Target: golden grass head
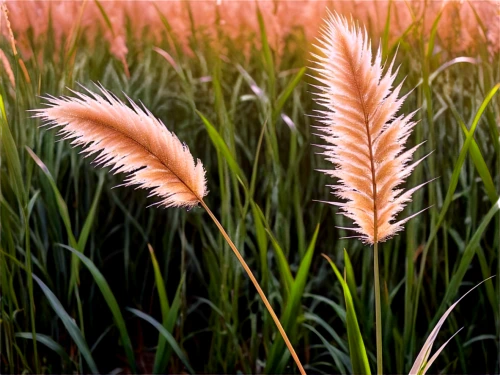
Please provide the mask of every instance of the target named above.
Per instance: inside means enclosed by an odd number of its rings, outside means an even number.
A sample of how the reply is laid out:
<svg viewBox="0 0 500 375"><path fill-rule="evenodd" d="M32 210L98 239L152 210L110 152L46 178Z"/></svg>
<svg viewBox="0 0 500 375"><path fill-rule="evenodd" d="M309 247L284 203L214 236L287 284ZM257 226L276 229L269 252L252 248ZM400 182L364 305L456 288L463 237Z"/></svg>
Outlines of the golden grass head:
<svg viewBox="0 0 500 375"><path fill-rule="evenodd" d="M75 97L45 97L49 108L34 110L35 116L42 119L45 125L59 128L63 139L70 139L73 146L83 146L83 151L87 156L98 154L94 161L101 166L112 166L111 170L115 173L123 172L129 174L124 185L137 185L142 188L150 189L150 196L159 196L161 200L158 205L169 207L195 207L207 193L205 171L199 159L196 163L187 146L179 141L175 134L169 131L161 121L153 116L146 108L140 108L129 98L130 108L101 86L98 86L103 96L87 90L87 94L74 92Z"/></svg>
<svg viewBox="0 0 500 375"><path fill-rule="evenodd" d="M337 183L333 186L334 194L348 201L344 203L328 202L340 207L341 213L353 220L356 226L352 229L358 233L363 242L371 244L384 241L403 229L403 224L412 217L397 221L396 216L411 199L412 194L422 185L406 191L398 188L421 160L410 165L411 157L419 146L406 150L404 145L416 123L412 119L415 112L407 116L397 114L406 96L399 98L402 83L393 89L393 84L398 71L392 73L394 60L384 74L380 49L373 60L370 41L365 31L342 16L330 14L327 25L322 31L319 48L323 56L316 56L319 65L315 70L319 73L320 91L317 95L317 101L327 109L319 112L321 136L326 142L323 154L337 168L323 172L337 179Z"/></svg>

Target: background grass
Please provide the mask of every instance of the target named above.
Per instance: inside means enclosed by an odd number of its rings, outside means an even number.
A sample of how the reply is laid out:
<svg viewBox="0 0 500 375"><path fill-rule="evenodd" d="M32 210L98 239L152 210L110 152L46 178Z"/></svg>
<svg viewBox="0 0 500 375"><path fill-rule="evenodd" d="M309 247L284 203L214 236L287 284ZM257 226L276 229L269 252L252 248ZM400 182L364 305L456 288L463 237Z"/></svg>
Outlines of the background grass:
<svg viewBox="0 0 500 375"><path fill-rule="evenodd" d="M92 88L91 82L99 82L122 98L125 94L142 103L182 139L205 165L210 193L206 199L261 282L309 373L350 373L343 290L321 252L329 255L337 265L344 267L344 247L350 256L353 277L348 281L372 370L375 364L372 251L354 240L340 239L348 234L334 227L349 224L334 208L314 201L334 199L326 186L332 182L315 170L326 166L313 143L320 143L314 132L313 78L304 75L312 47L299 27L285 37L280 55L267 43L266 24L258 12L259 33L238 37L218 33L216 39L193 23L188 49L180 43L166 21L163 40L154 44L147 37L137 38L127 23L128 70L110 51L109 43L95 43L84 32L71 42L69 50L59 49L53 29L31 41L36 56L42 56L42 61L13 54L8 38L0 42L14 72L14 87L4 68L0 73L1 117L0 366L4 373L141 372L279 373L296 371L270 317L218 231L202 210L148 208L154 201L143 191L116 187L123 178L95 168L50 129L40 129L26 110L41 107L39 94L69 95L67 88L80 89L76 83ZM500 79L500 57L480 41L463 62L450 50L443 49L437 33L424 34L417 19L409 32L393 44L383 37L384 55L392 59L398 42L399 83L405 75L404 94L415 87L402 110L407 113L421 107L417 117L421 120L408 144L412 145L427 139L418 156L434 151L412 175L408 187L440 177L417 194L406 214L432 206L408 224L405 232L381 246L384 361L386 373L407 373L418 351L444 308L472 285L499 272L500 223L497 213L490 222L483 221L498 197L500 181L499 102L495 95L479 118L463 166L458 164L460 151L483 100ZM466 326L439 357L431 371L453 373L499 373L499 283L497 277L469 295L456 309L443 328L437 342L442 343L460 327ZM247 54L239 47L244 43L251 46ZM103 28L94 37L103 41ZM176 64L165 60L166 51ZM440 28L438 17L433 30Z"/></svg>

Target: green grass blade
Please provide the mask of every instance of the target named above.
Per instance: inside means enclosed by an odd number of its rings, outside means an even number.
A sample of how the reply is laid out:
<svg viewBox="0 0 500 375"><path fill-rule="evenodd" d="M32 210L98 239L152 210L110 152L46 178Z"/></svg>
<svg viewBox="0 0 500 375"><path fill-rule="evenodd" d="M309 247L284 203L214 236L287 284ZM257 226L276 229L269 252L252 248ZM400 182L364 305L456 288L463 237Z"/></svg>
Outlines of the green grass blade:
<svg viewBox="0 0 500 375"><path fill-rule="evenodd" d="M487 280L484 280L467 291L464 295L451 305L441 317L437 323L434 322L430 325L434 327L432 331L429 335L425 342L414 363L409 373L411 375L424 375L425 372L435 359L435 355L431 360L427 361L431 350L438 333L445 321L457 304L471 292ZM443 346L438 350L437 355L442 350L444 346ZM439 312L437 316L441 315Z"/></svg>
<svg viewBox="0 0 500 375"><path fill-rule="evenodd" d="M94 0L94 1L98 8L108 28L112 34L114 37L115 35L113 27L113 26L105 10L99 0Z"/></svg>
<svg viewBox="0 0 500 375"><path fill-rule="evenodd" d="M334 263L328 256L321 254L327 259L330 264L343 288L346 305L346 317L347 329L350 352L350 356L352 365L353 374L371 374L364 342L360 331L352 297L350 292L349 287Z"/></svg>
<svg viewBox="0 0 500 375"><path fill-rule="evenodd" d="M100 172L98 183L92 204L78 239L77 248L79 252L83 253L86 245L89 234L97 212L97 207L102 190L104 184L104 180L105 174Z"/></svg>
<svg viewBox="0 0 500 375"><path fill-rule="evenodd" d="M252 201L252 205L255 206L256 211L258 212L262 222L266 229L267 234L268 234L274 249L279 271L283 282L286 284L284 286L285 290L285 296L288 298L289 291L291 290L294 280L289 267L288 261L283 250L274 236L268 222L267 221L264 214L261 209L256 203Z"/></svg>
<svg viewBox="0 0 500 375"><path fill-rule="evenodd" d="M148 243L148 247L151 257L151 261L152 261L155 279L160 305L162 317L163 326L167 328L166 326L170 308L163 278L155 255L152 246ZM164 354L165 350L166 339L161 335L159 337L157 351L155 357L153 369L153 373L161 373L165 371L166 366L168 359Z"/></svg>
<svg viewBox="0 0 500 375"><path fill-rule="evenodd" d="M291 295L290 300L287 304L287 308L285 309L284 318L288 319L292 319L295 314L300 303L301 298L303 297L303 293L313 256L319 232L320 227L318 223L304 257L301 262L294 281L291 291Z"/></svg>
<svg viewBox="0 0 500 375"><path fill-rule="evenodd" d="M483 157L479 147L474 139L472 139L469 152L476 168L484 184L486 191L491 203L495 203L498 198L494 183L486 163ZM468 136L469 132L464 122L452 102L451 99L447 98L447 103L450 109L456 120L459 124L466 138Z"/></svg>
<svg viewBox="0 0 500 375"><path fill-rule="evenodd" d="M286 304L284 312L280 320L285 331L291 336L290 334L296 326L302 299L314 251L319 230L319 224L317 226L305 255L301 262L291 289L289 299ZM277 337L272 347L264 373L283 373L284 369L279 366L287 364L285 363L281 361L284 355L289 356L288 349L285 354L285 344L281 337Z"/></svg>
<svg viewBox="0 0 500 375"><path fill-rule="evenodd" d="M204 124L206 128L210 138L213 144L216 148L224 157L228 165L232 172L238 176L243 183L246 188L248 186L248 182L245 175L236 161L228 147L216 129L204 115L201 112L197 111L196 112L199 116Z"/></svg>
<svg viewBox="0 0 500 375"><path fill-rule="evenodd" d="M37 333L36 336L36 341L44 345L55 352L60 356L64 363L72 363L70 358L61 345L48 336L43 334ZM19 332L14 335L17 337L30 340L33 340L33 336L31 332Z"/></svg>
<svg viewBox="0 0 500 375"><path fill-rule="evenodd" d="M452 201L458 182L461 170L468 152L473 139L474 134L480 119L487 106L500 87L500 83L497 83L490 91L483 101L474 118L470 129L454 167L451 179L446 196L437 221L430 234L422 254L420 264L420 268L415 296L415 304L413 314L413 322L412 327L415 327L419 301L420 292L423 280L423 275L425 268L425 264L428 251L439 230L440 226L444 220L448 209Z"/></svg>
<svg viewBox="0 0 500 375"><path fill-rule="evenodd" d="M55 181L46 165L43 162L30 148L26 146L26 150L31 157L40 168L48 180L54 194L59 214L64 224L68 236L69 244L72 248L79 249L78 243L72 231L71 222L67 206L59 190ZM74 288L79 279L79 267L78 258L72 255L70 283L68 290L68 297L72 294Z"/></svg>
<svg viewBox="0 0 500 375"><path fill-rule="evenodd" d="M90 352L87 344L80 330L70 315L65 310L60 302L52 291L47 287L48 286L33 273L33 278L39 285L54 311L58 316L80 351L80 352L86 361L92 373L97 374L99 372Z"/></svg>
<svg viewBox="0 0 500 375"><path fill-rule="evenodd" d="M441 9L434 21L431 30L427 49L426 56L428 62L433 53L434 49L435 41L437 34L438 29L438 25L443 13L443 9Z"/></svg>
<svg viewBox="0 0 500 375"><path fill-rule="evenodd" d="M259 7L257 5L257 15L261 37L262 49L263 57L267 73L268 83L268 87L269 97L274 101L275 89L275 76L274 61L268 40L266 31L265 24L262 14Z"/></svg>
<svg viewBox="0 0 500 375"><path fill-rule="evenodd" d="M354 270L350 259L346 250L344 248L344 265L346 272L346 281L348 286L350 290L355 291L357 290L356 282L354 276ZM351 296L353 297L354 305L359 308L361 303L357 294L356 293L352 294L351 292Z"/></svg>
<svg viewBox="0 0 500 375"><path fill-rule="evenodd" d="M165 338L179 358L183 363L188 371L192 374L196 373L195 372L190 365L187 358L179 346L175 339L160 323L150 316L136 309L132 308L127 308L128 312L129 311L138 317L146 321L155 327Z"/></svg>
<svg viewBox="0 0 500 375"><path fill-rule="evenodd" d="M269 274L267 257L268 253L268 241L266 231L256 204L252 200L251 204L252 210L252 215L254 219L255 232L257 239L257 243L259 251L260 259L260 264L261 268L260 271L262 276L260 285L266 293L267 291L268 276ZM280 260L278 257L278 263Z"/></svg>
<svg viewBox="0 0 500 375"><path fill-rule="evenodd" d="M49 182L55 196L60 216L65 226L71 247L78 248L78 244L73 233L71 226L71 222L67 206L60 192L54 179L46 165L43 162L29 147L25 147L28 153L39 167L47 178Z"/></svg>
<svg viewBox="0 0 500 375"><path fill-rule="evenodd" d="M344 308L339 304L323 296L314 294L307 293L303 296L312 298L317 301L322 302L326 304L332 308L339 317L344 325L346 321L346 312Z"/></svg>
<svg viewBox="0 0 500 375"><path fill-rule="evenodd" d="M453 170L452 176L443 206L440 212L437 224L433 229L425 247L428 247L435 237L438 231L440 224L442 223L453 198L454 193L458 183L460 172L473 139L474 133L481 117L487 106L500 87L500 82L490 90L490 91L484 100L475 116L470 129Z"/></svg>
<svg viewBox="0 0 500 375"><path fill-rule="evenodd" d="M304 318L307 322L307 320L312 321L318 324L329 333L342 350L346 353L348 353L348 348L347 344L337 333L330 325L319 316L315 314L305 312L307 313L304 314Z"/></svg>
<svg viewBox="0 0 500 375"><path fill-rule="evenodd" d="M443 311L445 307L457 293L464 276L467 271L479 245L481 239L484 232L492 219L500 209L500 199L498 199L496 203L492 206L484 218L465 249L456 272L454 274L451 279L440 307L437 311L436 316L438 316Z"/></svg>
<svg viewBox="0 0 500 375"><path fill-rule="evenodd" d="M127 331L126 325L117 302L107 282L102 274L88 257L71 247L61 244L60 246L71 252L78 257L91 273L105 300L113 316L116 325L120 333L121 338L129 364L133 373L137 373L137 368L133 349L131 341Z"/></svg>
<svg viewBox="0 0 500 375"><path fill-rule="evenodd" d="M296 87L301 81L307 69L306 67L302 67L299 71L288 84L285 88L279 95L276 101L274 108L275 117L277 117L283 108L286 102L293 91Z"/></svg>
<svg viewBox="0 0 500 375"><path fill-rule="evenodd" d="M338 349L333 345L317 330L312 326L308 324L304 324L304 326L316 335L320 339L330 355L341 374L345 374L351 372L350 366L349 359L343 352ZM357 374L353 372L352 373Z"/></svg>
<svg viewBox="0 0 500 375"><path fill-rule="evenodd" d="M16 144L11 132L8 124L2 97L0 95L0 138L1 144L6 161L9 177L9 181L11 182L13 190L21 206L23 206L27 200L27 198L22 176L23 172L21 167L21 163Z"/></svg>
<svg viewBox="0 0 500 375"><path fill-rule="evenodd" d="M185 274L183 274L179 282L176 293L172 302L167 318L167 327L170 333L172 331L174 326L177 319L178 310L179 310L182 300L182 294L181 296L183 286L185 282Z"/></svg>
<svg viewBox="0 0 500 375"><path fill-rule="evenodd" d="M391 18L391 14L392 0L389 0L389 1L387 5L387 13L386 20L382 37L381 46L382 44L382 52L384 59L386 59L388 55L389 49L389 43Z"/></svg>

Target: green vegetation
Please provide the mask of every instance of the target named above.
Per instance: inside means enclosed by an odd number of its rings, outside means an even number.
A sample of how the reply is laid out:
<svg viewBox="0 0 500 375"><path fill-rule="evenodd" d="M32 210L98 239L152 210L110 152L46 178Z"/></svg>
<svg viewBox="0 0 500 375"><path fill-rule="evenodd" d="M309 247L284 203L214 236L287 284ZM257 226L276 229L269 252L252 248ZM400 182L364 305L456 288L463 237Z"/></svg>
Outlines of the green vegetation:
<svg viewBox="0 0 500 375"><path fill-rule="evenodd" d="M314 201L334 199L327 185L333 182L316 170L327 166L318 153L313 104L314 79L306 75L313 46L299 27L286 37L279 56L268 43L265 22L258 15L260 34L244 38L218 33L216 42L200 28L190 39L189 54L166 22L163 41L153 44L146 36L136 39L127 23L128 70L110 51L108 45L78 34L64 50L50 28L44 38L30 40L38 59L14 56L8 39L0 41L14 72L15 88L4 69L0 71L1 154L0 177L0 370L6 373L138 372L281 373L296 372L296 368L265 307L214 224L202 209L153 209L145 191L119 187L123 178L94 168L52 130L40 127L27 110L41 107L39 95L63 95L97 81L122 98L126 95L143 104L189 145L192 154L202 160L207 171L209 195L205 199L247 261L277 313L307 372L349 373L357 368L351 364L350 348L357 347L354 355L374 372L376 359L372 248L342 237L351 235L335 226L351 226L334 208ZM397 82L406 75L403 94L415 87L401 110L408 113L422 107L416 116L421 120L407 144L414 145L429 139L414 158L433 152L412 174L408 187L438 178L418 193L403 215L432 207L409 222L404 233L379 246L382 301L384 372L408 373L422 345L447 307L479 281L500 273L500 226L498 196L500 189L499 95L500 55L491 53L480 40L470 59L460 59L451 51L437 48L436 31L424 36L417 21L395 44L383 36L384 56L392 57L399 42L397 62L400 66ZM431 372L464 373L499 373L500 277L495 277L471 293L453 310L436 340L437 347L463 327L434 363ZM357 338L360 332L368 354L364 359ZM327 254L339 268L334 270L321 254ZM346 268L346 282L338 282ZM247 55L240 46L251 45ZM95 36L101 42L105 29ZM164 58L166 51L176 64Z"/></svg>

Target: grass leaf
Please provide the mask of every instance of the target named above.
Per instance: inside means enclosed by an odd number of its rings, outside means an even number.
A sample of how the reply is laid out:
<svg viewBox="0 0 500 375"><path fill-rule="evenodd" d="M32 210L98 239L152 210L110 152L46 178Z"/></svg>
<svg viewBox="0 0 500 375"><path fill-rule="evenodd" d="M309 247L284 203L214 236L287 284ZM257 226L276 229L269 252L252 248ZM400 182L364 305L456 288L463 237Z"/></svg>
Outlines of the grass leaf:
<svg viewBox="0 0 500 375"><path fill-rule="evenodd" d="M188 371L192 374L195 373L189 363L188 359L182 351L175 339L160 323L150 316L136 309L132 308L127 308L127 310L131 312L138 317L146 321L155 327L160 333L165 338L179 358L183 363Z"/></svg>
<svg viewBox="0 0 500 375"><path fill-rule="evenodd" d="M49 289L45 283L34 274L33 273L33 278L39 285L54 311L61 320L63 324L77 346L80 352L85 359L92 373L98 374L99 372L90 352L87 344L80 330L71 316L67 313L62 305L53 292Z"/></svg>
<svg viewBox="0 0 500 375"><path fill-rule="evenodd" d="M347 329L351 361L352 363L352 369L354 374L371 374L363 338L360 331L352 297L347 284L336 266L330 258L324 254L322 254L328 261L334 271L337 278L341 284L343 289L346 306L346 317Z"/></svg>
<svg viewBox="0 0 500 375"><path fill-rule="evenodd" d="M133 372L138 373L133 349L131 341L127 331L126 325L117 302L107 282L104 277L91 260L84 255L73 248L61 244L60 246L71 252L78 257L91 273L105 300L113 316L116 325L119 331L127 358Z"/></svg>

